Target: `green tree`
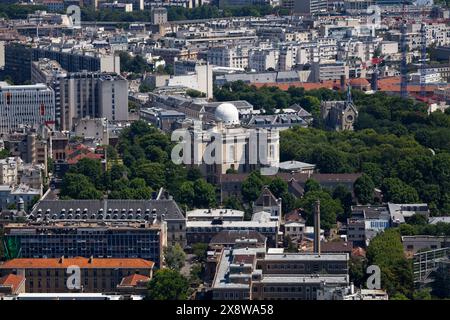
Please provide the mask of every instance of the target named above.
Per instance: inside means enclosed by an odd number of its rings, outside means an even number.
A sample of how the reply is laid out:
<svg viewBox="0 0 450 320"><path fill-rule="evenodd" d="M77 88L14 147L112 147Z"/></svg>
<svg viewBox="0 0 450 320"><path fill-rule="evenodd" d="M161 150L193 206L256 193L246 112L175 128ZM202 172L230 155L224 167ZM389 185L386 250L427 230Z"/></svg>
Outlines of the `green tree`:
<svg viewBox="0 0 450 320"><path fill-rule="evenodd" d="M243 197L246 202L251 202L256 200L259 196L262 190L263 186L267 184L267 179L266 179L262 176L261 175L259 171L252 171L243 182L242 185L242 193Z"/></svg>
<svg viewBox="0 0 450 320"><path fill-rule="evenodd" d="M165 168L163 164L145 161L139 164L138 164L135 170L135 177L141 178L145 180L148 186L155 190L164 186L165 184Z"/></svg>
<svg viewBox="0 0 450 320"><path fill-rule="evenodd" d="M341 221L346 222L347 217L350 217L351 213L351 207L353 203L353 197L351 191L344 185L340 184L336 186L336 187L333 191L332 197L335 199L339 200L344 210L344 215L337 218Z"/></svg>
<svg viewBox="0 0 450 320"><path fill-rule="evenodd" d="M436 270L433 275L434 277L434 281L432 284L432 294L437 297L444 299L446 299L450 298L450 269L447 267L441 267Z"/></svg>
<svg viewBox="0 0 450 320"><path fill-rule="evenodd" d="M82 158L84 159L79 160L76 164L69 169L69 173L81 174L88 178L94 186L98 189L104 189L103 172L101 161L87 158Z"/></svg>
<svg viewBox="0 0 450 320"><path fill-rule="evenodd" d="M139 86L139 92L144 93L152 92L155 88L150 85L145 83L141 83Z"/></svg>
<svg viewBox="0 0 450 320"><path fill-rule="evenodd" d="M354 191L356 196L361 204L365 204L372 203L374 198L374 192L375 186L370 176L366 174L364 174L356 180L354 184Z"/></svg>
<svg viewBox="0 0 450 320"><path fill-rule="evenodd" d="M183 250L179 244L175 244L174 246L168 246L164 248L164 256L165 262L168 268L179 271L184 265L185 263L186 255Z"/></svg>
<svg viewBox="0 0 450 320"><path fill-rule="evenodd" d="M291 238L288 236L285 237L286 248L286 252L293 253L294 253L298 252L298 248L297 244L293 242Z"/></svg>
<svg viewBox="0 0 450 320"><path fill-rule="evenodd" d="M349 262L349 273L350 281L353 282L356 287L362 287L364 284L366 276L365 269L366 271L366 265L365 260L359 257L351 257L350 261Z"/></svg>
<svg viewBox="0 0 450 320"><path fill-rule="evenodd" d="M307 194L309 192L320 191L321 189L321 187L319 183L315 180L310 178L311 179L306 180L304 190L305 194Z"/></svg>
<svg viewBox="0 0 450 320"><path fill-rule="evenodd" d="M413 285L412 268L412 263L405 257L401 240L400 233L394 229L388 229L372 239L368 247L366 255L368 260L369 266L373 264L379 266L381 270L381 286L386 289L390 295L399 293L411 298Z"/></svg>
<svg viewBox="0 0 450 320"><path fill-rule="evenodd" d="M214 186L206 182L206 180L201 178L195 181L193 186L194 196L194 200L193 205L198 208L211 207L216 204L216 195Z"/></svg>
<svg viewBox="0 0 450 320"><path fill-rule="evenodd" d="M224 199L223 203L223 207L226 208L230 209L239 210L243 211L244 209L243 205L241 200L234 196L231 196Z"/></svg>
<svg viewBox="0 0 450 320"><path fill-rule="evenodd" d="M277 176L274 180L273 178L269 185L269 188L272 193L277 199L281 197L285 192L286 194L288 190L288 186L286 182L280 178L278 177Z"/></svg>
<svg viewBox="0 0 450 320"><path fill-rule="evenodd" d="M425 289L417 290L415 291L413 295L413 300L432 300L431 294L430 291L432 291L428 288L423 288Z"/></svg>
<svg viewBox="0 0 450 320"><path fill-rule="evenodd" d="M399 203L415 203L419 201L418 193L414 188L408 185L397 178L386 178L383 182L381 189L383 193L384 201L388 202Z"/></svg>
<svg viewBox="0 0 450 320"><path fill-rule="evenodd" d="M150 300L186 300L188 297L189 288L189 284L188 280L177 271L170 269L163 269L156 271L152 279L148 285L148 289L146 298Z"/></svg>
<svg viewBox="0 0 450 320"><path fill-rule="evenodd" d="M75 199L102 199L102 192L98 191L89 179L85 175L81 174L71 173L67 173L64 177L61 189L61 196L63 196Z"/></svg>
<svg viewBox="0 0 450 320"><path fill-rule="evenodd" d="M336 223L336 217L343 214L343 208L338 200L334 200L328 192L322 191L311 191L306 193L304 197L298 201L297 207L303 208L305 210L307 223L309 225L313 225L314 219L313 217L314 213L315 204L317 200L320 200L321 227L326 230L332 228Z"/></svg>
<svg viewBox="0 0 450 320"><path fill-rule="evenodd" d="M199 262L203 263L206 262L208 245L207 243L196 243L192 245L192 247L193 253Z"/></svg>

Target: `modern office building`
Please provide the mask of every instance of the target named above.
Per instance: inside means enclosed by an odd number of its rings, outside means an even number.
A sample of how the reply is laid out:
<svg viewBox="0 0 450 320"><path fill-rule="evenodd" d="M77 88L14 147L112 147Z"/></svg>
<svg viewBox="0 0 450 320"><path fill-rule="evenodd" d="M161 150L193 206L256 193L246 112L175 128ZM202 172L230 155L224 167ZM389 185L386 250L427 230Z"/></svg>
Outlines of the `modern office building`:
<svg viewBox="0 0 450 320"><path fill-rule="evenodd" d="M0 82L0 133L9 133L25 126L36 127L43 125L53 125L55 121L55 96L54 91L45 84L27 85L9 85L5 82Z"/></svg>
<svg viewBox="0 0 450 320"><path fill-rule="evenodd" d="M5 45L4 55L5 65L3 75L11 77L15 83L21 84L31 80L31 67L32 61L37 61L44 58L58 62L62 68L68 72L79 72L83 70L94 72L95 71L99 72L120 73L120 57L113 54L104 54L96 51L90 52L76 52L78 51L69 52L45 48L33 48L25 44L11 42Z"/></svg>
<svg viewBox="0 0 450 320"><path fill-rule="evenodd" d="M293 4L294 14L308 15L312 15L327 11L328 0L294 0L294 6Z"/></svg>
<svg viewBox="0 0 450 320"><path fill-rule="evenodd" d="M41 222L46 220L53 221L61 221L66 222L79 221L100 222L98 221L111 222L151 222L155 220L159 223L167 224L167 242L172 245L179 243L183 248L186 244L186 221L181 210L173 199L161 199L152 200L117 200L113 199L101 200L43 200L38 203L28 217L29 221Z"/></svg>
<svg viewBox="0 0 450 320"><path fill-rule="evenodd" d="M76 257L113 258L140 258L153 261L158 268L161 264L163 249L166 239L166 224L160 223L129 221L106 222L98 221L81 221L54 222L45 224L10 223L4 227L6 256L11 259L18 258L58 258L62 256L72 258Z"/></svg>
<svg viewBox="0 0 450 320"><path fill-rule="evenodd" d="M67 72L55 61L46 59L42 59L32 63L32 80L37 81L45 81L55 90L56 104L56 127L62 130L72 130L75 120L87 117L94 118L105 118L110 121L124 121L128 120L128 81L121 76L114 73L96 72L83 71L81 72Z"/></svg>

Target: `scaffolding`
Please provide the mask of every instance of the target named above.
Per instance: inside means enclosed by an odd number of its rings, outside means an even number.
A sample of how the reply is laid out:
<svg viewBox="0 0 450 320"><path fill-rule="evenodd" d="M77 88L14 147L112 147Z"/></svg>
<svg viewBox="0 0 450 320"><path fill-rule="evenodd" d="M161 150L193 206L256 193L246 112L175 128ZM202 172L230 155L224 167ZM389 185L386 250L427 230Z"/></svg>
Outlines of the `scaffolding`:
<svg viewBox="0 0 450 320"><path fill-rule="evenodd" d="M443 248L421 252L414 254L413 259L413 267L414 283L420 283L424 284L434 281L430 276L432 272L436 271L439 266L441 262L449 260L450 254L450 247L448 248Z"/></svg>

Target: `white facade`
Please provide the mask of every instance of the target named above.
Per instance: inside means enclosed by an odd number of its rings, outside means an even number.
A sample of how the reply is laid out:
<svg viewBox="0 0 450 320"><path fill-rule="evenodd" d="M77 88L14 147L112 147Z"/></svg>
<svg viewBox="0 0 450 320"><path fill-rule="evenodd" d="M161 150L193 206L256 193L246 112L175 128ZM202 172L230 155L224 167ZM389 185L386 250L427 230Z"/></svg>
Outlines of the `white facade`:
<svg viewBox="0 0 450 320"><path fill-rule="evenodd" d="M4 82L0 82L0 132L5 133L11 132L25 125L33 126L37 126L54 123L55 119L55 98L54 91L44 84L29 85L11 86Z"/></svg>
<svg viewBox="0 0 450 320"><path fill-rule="evenodd" d="M167 81L167 86L183 86L195 90L199 91L205 94L207 98L213 98L213 77L212 66L208 64L205 65L197 65L195 68L195 72L191 74L181 75L171 77Z"/></svg>
<svg viewBox="0 0 450 320"><path fill-rule="evenodd" d="M255 70L259 72L265 71L271 68L275 70L277 68L279 56L279 50L269 49L264 50L260 49L250 51L249 58L249 68Z"/></svg>
<svg viewBox="0 0 450 320"><path fill-rule="evenodd" d="M18 164L15 158L12 157L8 157L8 158L0 160L0 184L5 185L12 185L17 183L18 173Z"/></svg>
<svg viewBox="0 0 450 320"><path fill-rule="evenodd" d="M240 46L230 47L223 46L221 47L214 47L208 50L208 62L213 65L226 67L237 68L248 68L249 52L249 48Z"/></svg>

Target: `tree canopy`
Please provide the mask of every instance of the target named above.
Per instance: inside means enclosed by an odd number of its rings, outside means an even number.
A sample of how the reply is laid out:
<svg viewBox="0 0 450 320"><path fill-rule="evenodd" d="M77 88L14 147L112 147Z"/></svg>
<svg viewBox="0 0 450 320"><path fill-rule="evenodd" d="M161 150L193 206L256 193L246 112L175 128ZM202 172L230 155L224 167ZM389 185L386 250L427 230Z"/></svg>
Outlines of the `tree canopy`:
<svg viewBox="0 0 450 320"><path fill-rule="evenodd" d="M187 279L182 275L178 271L170 269L162 269L157 271L156 271L151 281L149 282L147 294L146 298L150 300L186 300L188 297L189 287L189 283Z"/></svg>

